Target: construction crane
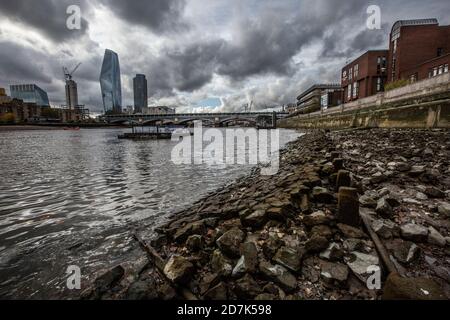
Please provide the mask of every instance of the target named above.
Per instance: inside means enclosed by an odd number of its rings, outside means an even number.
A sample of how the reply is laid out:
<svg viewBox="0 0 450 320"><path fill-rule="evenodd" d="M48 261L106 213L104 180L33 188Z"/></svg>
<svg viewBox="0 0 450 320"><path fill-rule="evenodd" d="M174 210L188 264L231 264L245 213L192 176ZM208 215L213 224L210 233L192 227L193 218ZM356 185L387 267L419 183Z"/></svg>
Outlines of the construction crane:
<svg viewBox="0 0 450 320"><path fill-rule="evenodd" d="M73 75L82 63L80 63L82 62L78 63L74 69L73 69L70 73L66 67L63 67L63 71L65 78L66 81L68 81L72 80L72 77Z"/></svg>

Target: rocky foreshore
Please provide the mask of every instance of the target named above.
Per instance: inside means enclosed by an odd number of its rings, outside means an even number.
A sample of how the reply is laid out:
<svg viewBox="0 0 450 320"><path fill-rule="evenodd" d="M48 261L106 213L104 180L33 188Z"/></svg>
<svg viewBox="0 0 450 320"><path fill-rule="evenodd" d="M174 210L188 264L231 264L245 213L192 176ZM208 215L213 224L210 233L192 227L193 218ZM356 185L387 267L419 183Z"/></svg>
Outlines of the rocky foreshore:
<svg viewBox="0 0 450 320"><path fill-rule="evenodd" d="M158 230L159 236L147 245L137 236L150 259L132 270L122 265L110 270L96 280L94 287L84 290L83 299L252 299L261 300L286 299L450 299L450 132L445 130L372 129L329 132L312 131L291 144L281 153L280 170L275 176L261 176L258 170L219 190L174 216L170 222ZM381 267L381 286L377 286L377 266Z"/></svg>

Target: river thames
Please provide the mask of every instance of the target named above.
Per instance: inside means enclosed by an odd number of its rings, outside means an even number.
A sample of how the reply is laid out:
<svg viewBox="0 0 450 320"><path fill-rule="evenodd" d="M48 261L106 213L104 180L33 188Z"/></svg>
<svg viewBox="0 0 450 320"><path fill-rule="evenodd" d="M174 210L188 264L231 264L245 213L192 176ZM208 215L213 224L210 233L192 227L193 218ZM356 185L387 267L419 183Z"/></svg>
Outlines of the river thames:
<svg viewBox="0 0 450 320"><path fill-rule="evenodd" d="M221 168L205 165L176 165L171 160L171 151L177 143L169 140L149 141L137 141L119 140L117 136L127 130L117 129L92 129L76 131L12 131L0 132L0 298L51 298L62 299L78 296L79 292L69 291L66 287L66 269L70 264L81 267L83 283L91 282L99 272L117 264L143 255L142 251L132 239L133 230L145 228L149 234L166 220L171 213L177 212L218 188L250 172L252 165L229 165ZM280 130L280 146L299 137L299 133L289 130Z"/></svg>

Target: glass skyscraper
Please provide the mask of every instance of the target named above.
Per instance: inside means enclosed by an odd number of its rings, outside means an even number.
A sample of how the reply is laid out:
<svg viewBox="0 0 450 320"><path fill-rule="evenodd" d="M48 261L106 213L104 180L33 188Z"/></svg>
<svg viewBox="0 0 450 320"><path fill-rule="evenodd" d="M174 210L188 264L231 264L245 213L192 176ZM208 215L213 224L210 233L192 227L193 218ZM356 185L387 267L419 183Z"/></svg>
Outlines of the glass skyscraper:
<svg viewBox="0 0 450 320"><path fill-rule="evenodd" d="M134 112L137 113L142 113L143 109L148 107L148 95L147 80L145 75L141 74L137 74L135 78L133 80L134 102Z"/></svg>
<svg viewBox="0 0 450 320"><path fill-rule="evenodd" d="M122 112L122 104L121 81L119 61L118 55L114 52L106 48L102 66L100 78L100 82L102 94L104 109L105 113L118 113Z"/></svg>
<svg viewBox="0 0 450 320"><path fill-rule="evenodd" d="M10 87L11 97L16 99L23 100L23 102L36 104L38 106L50 106L50 105L47 93L36 85L34 84L26 84L22 85L11 85Z"/></svg>

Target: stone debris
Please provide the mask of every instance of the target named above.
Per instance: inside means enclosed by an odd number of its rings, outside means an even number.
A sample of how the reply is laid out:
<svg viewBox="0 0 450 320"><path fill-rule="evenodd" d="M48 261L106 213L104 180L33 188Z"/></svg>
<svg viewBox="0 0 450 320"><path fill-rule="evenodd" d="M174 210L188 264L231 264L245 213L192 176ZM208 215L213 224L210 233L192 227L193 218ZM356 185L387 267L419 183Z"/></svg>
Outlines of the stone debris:
<svg viewBox="0 0 450 320"><path fill-rule="evenodd" d="M173 288L181 286L199 298L209 300L232 299L400 299L404 298L425 299L450 297L450 262L449 179L450 135L447 131L396 130L372 129L331 132L315 131L289 144L280 154L280 165L278 173L272 176L262 176L258 167L249 174L213 192L182 211L174 214L173 219L158 228L158 234L151 244L165 262L164 277L149 263L132 276L126 271L117 269L86 296L91 298L180 299L180 291ZM381 263L374 244L360 221L360 212L370 218L372 230L378 235L395 265L406 277L391 275L380 290L368 290L366 280Z"/></svg>
<svg viewBox="0 0 450 320"><path fill-rule="evenodd" d="M412 223L407 223L409 224L402 225L400 228L401 234L404 239L413 241L414 242L424 242L426 241L428 236L429 230L425 227L424 226Z"/></svg>
<svg viewBox="0 0 450 320"><path fill-rule="evenodd" d="M194 265L185 258L181 256L174 255L169 259L164 268L164 273L166 277L170 280L175 283L184 283L188 282L194 270Z"/></svg>

